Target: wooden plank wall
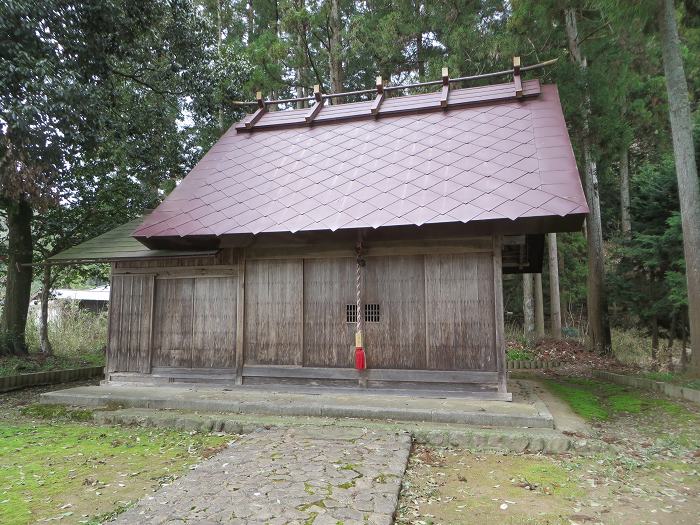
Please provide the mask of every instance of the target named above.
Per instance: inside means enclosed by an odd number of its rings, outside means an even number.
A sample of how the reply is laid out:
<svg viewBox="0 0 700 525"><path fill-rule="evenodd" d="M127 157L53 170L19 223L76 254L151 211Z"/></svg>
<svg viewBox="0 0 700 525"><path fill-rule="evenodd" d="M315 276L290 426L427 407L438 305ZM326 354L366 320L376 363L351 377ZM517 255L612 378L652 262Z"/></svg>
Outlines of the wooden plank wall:
<svg viewBox="0 0 700 525"><path fill-rule="evenodd" d="M212 256L186 257L182 257L176 258L172 257L148 260L124 261L119 261L114 264L117 270L131 270L163 268L185 268L215 266L230 266L237 263L237 255L233 249L224 249Z"/></svg>
<svg viewBox="0 0 700 525"><path fill-rule="evenodd" d="M467 255L433 255L425 257L426 295L427 368L434 370L496 370L493 289L493 266L491 254L471 254Z"/></svg>
<svg viewBox="0 0 700 525"><path fill-rule="evenodd" d="M303 323L303 260L246 260L245 293L245 302L244 351L246 364L302 365Z"/></svg>
<svg viewBox="0 0 700 525"><path fill-rule="evenodd" d="M195 281L193 332L193 349L192 368L233 368L235 363L237 296L237 278L211 277L213 278L197 277Z"/></svg>
<svg viewBox="0 0 700 525"><path fill-rule="evenodd" d="M107 357L108 371L122 371L150 373L151 327L154 281L154 275L141 275L113 275L111 282L109 316L109 327Z"/></svg>
<svg viewBox="0 0 700 525"><path fill-rule="evenodd" d="M426 368L424 273L424 255L414 255L412 256L395 256L367 257L364 269L365 287L364 303L369 304L379 304L380 312L380 323L365 322L367 366L371 368L404 369L422 369Z"/></svg>
<svg viewBox="0 0 700 525"><path fill-rule="evenodd" d="M346 323L346 304L355 304L356 300L355 281L356 263L354 258L325 258L304 260L304 324L303 328L304 344L303 365L313 367L354 367L353 349L355 325Z"/></svg>
<svg viewBox="0 0 700 525"><path fill-rule="evenodd" d="M156 278L153 350L153 367L210 368L233 368L235 360L236 320L236 295L237 277L198 277L194 278Z"/></svg>
<svg viewBox="0 0 700 525"><path fill-rule="evenodd" d="M152 367L191 367L192 362L194 278L182 278L168 279L158 278L156 282L153 348Z"/></svg>
<svg viewBox="0 0 700 525"><path fill-rule="evenodd" d="M354 365L354 325L346 322L346 305L355 303L355 258L350 256L308 254L292 258L253 256L244 260L231 248L216 256L218 264L203 266L204 260L182 259L163 266L163 261L115 264L110 320L109 370L149 372L152 367L215 368L242 369L242 365L269 365L350 368ZM497 302L493 295L497 264L492 252L475 242L474 246L432 251L420 247L413 254L407 245L394 254L379 253L367 256L364 271L365 303L379 303L381 322L364 324L368 366L375 369L472 370L497 370ZM245 271L243 289L239 285L239 267Z"/></svg>

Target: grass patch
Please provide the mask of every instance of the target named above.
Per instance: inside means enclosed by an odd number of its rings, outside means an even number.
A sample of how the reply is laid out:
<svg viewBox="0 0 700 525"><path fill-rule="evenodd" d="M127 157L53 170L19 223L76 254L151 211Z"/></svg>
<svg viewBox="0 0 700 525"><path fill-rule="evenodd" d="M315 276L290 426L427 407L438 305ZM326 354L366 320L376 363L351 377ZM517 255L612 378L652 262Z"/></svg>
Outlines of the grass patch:
<svg viewBox="0 0 700 525"><path fill-rule="evenodd" d="M105 358L103 352L97 353L87 353L77 356L60 355L46 356L38 354L31 354L25 357L15 356L6 356L0 357L0 377L56 370L62 370L98 366L104 366L105 362Z"/></svg>
<svg viewBox="0 0 700 525"><path fill-rule="evenodd" d="M673 382L678 378L677 374L670 372L656 372L650 371L652 372L646 372L642 374L642 377L656 381L669 382Z"/></svg>
<svg viewBox="0 0 700 525"><path fill-rule="evenodd" d="M231 438L204 434L190 434L167 430L111 427L88 425L71 421L58 423L53 421L87 416L65 413L50 406L33 405L26 407L26 415L55 420L50 422L22 422L0 423L0 522L4 525L17 525L52 519L68 522L89 521L113 514L159 486L162 480L171 480L200 459L204 450L224 443Z"/></svg>
<svg viewBox="0 0 700 525"><path fill-rule="evenodd" d="M20 409L21 414L28 417L53 420L64 420L84 422L91 421L93 417L93 411L85 409L71 409L62 405L40 404L33 404Z"/></svg>
<svg viewBox="0 0 700 525"><path fill-rule="evenodd" d="M689 388L700 390L700 379L692 379L687 377L682 374L671 372L645 372L640 375L646 379L647 379L669 383Z"/></svg>
<svg viewBox="0 0 700 525"><path fill-rule="evenodd" d="M597 396L584 387L574 385L566 383L550 380L544 382L552 392L566 401L577 414L588 420L606 420L609 416L609 412L602 404Z"/></svg>
<svg viewBox="0 0 700 525"><path fill-rule="evenodd" d="M663 399L654 398L645 393L629 389L623 386L610 383L579 378L572 378L564 380L544 380L545 384L550 391L565 400L576 413L585 419L603 421L608 419L612 416L620 413L637 414L657 410L670 415L682 417L689 413L682 405Z"/></svg>
<svg viewBox="0 0 700 525"><path fill-rule="evenodd" d="M532 353L526 350L515 349L507 350L507 360L514 361L529 361L533 359Z"/></svg>

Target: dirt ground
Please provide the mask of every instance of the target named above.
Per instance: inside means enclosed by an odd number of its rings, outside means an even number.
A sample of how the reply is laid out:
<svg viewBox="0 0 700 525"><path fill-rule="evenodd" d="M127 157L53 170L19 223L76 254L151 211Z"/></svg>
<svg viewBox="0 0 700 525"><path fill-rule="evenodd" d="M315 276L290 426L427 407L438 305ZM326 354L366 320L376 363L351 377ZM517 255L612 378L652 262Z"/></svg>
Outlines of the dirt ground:
<svg viewBox="0 0 700 525"><path fill-rule="evenodd" d="M590 393L590 399L563 389L567 402L574 402L583 414L592 413L586 437L603 440L610 445L607 452L587 457L568 454L556 456L489 454L420 446L414 449L404 481L397 523L422 525L435 524L674 524L700 524L700 406L655 398L639 392L630 392L613 385L582 380L584 393ZM543 387L559 395L558 384L543 383ZM579 385L562 379L560 385L574 389ZM599 401L598 412L590 412L595 401Z"/></svg>

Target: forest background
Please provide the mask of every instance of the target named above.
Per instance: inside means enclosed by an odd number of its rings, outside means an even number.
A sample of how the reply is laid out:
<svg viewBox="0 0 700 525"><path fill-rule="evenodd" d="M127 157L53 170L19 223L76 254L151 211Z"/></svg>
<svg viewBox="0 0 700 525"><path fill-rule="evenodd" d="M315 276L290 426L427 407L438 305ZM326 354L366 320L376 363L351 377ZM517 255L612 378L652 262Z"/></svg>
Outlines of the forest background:
<svg viewBox="0 0 700 525"><path fill-rule="evenodd" d="M393 85L439 79L444 66L453 77L509 69L515 55L526 65L557 58L557 63L533 74L558 87L587 196L595 211L582 232L557 235L561 306L564 336L586 338L591 349L606 354L631 331L640 335L657 362L660 345L686 347L691 321L700 315L689 311L681 200L688 188L679 186L680 171L688 169L688 151L680 164L672 136L672 119L679 97L668 80L678 81L678 63L673 63L671 26L677 27L681 70L694 137L692 167L700 156L700 8L695 1L420 0L155 0L144 2L125 0L0 0L0 300L3 305L1 353L25 353L27 339L49 352L48 333L39 338L24 332L29 299L56 286L90 286L106 280L109 268L100 264L51 272L16 264L40 263L49 256L125 222L156 206L228 127L244 115L258 90L268 99L310 96L316 83L326 93L372 88L378 75ZM504 281L508 323L521 328L528 301L521 277L512 276ZM548 291L550 270L546 265L540 286ZM543 312L550 315L550 295L544 293ZM700 372L700 357L692 364Z"/></svg>

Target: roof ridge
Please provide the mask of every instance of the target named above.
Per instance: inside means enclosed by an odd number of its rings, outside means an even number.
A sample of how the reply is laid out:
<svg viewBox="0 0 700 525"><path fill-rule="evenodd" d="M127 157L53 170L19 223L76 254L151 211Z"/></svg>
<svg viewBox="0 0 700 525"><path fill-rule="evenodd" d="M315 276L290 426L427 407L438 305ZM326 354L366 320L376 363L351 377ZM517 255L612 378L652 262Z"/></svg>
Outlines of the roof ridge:
<svg viewBox="0 0 700 525"><path fill-rule="evenodd" d="M238 132L247 132L288 127L309 127L317 124L332 123L356 119L365 119L431 111L443 111L459 107L474 106L506 102L539 96L541 92L540 79L532 79L520 83L512 82L449 90L443 90L426 93L411 94L394 97L386 97L381 94L374 100L332 105L324 105L324 100L319 101L311 108L294 109L269 112L263 106L254 113L248 115L233 127Z"/></svg>

